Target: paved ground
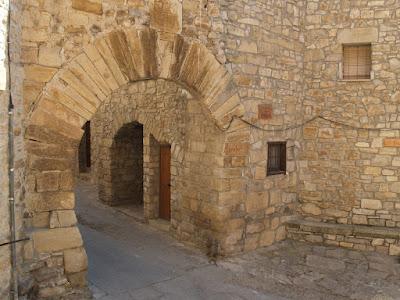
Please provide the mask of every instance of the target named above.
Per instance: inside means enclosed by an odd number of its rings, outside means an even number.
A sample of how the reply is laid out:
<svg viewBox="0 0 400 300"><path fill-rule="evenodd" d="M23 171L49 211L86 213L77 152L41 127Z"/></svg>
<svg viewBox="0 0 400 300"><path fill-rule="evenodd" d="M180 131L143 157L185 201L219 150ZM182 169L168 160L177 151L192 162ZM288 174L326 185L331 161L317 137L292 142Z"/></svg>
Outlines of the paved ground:
<svg viewBox="0 0 400 300"><path fill-rule="evenodd" d="M89 260L89 280L95 299L107 300L138 299L222 299L299 299L310 300L323 299L396 300L400 299L400 266L398 258L373 253L352 251L331 247L323 247L290 241L231 258L218 261L217 266L208 263L208 259L196 250L184 246L162 232L136 221L121 210L117 210L98 203L93 186L81 182L78 186L77 212Z"/></svg>
<svg viewBox="0 0 400 300"><path fill-rule="evenodd" d="M89 273L88 277L95 299L108 300L143 299L172 299L176 300L203 299L268 299L272 300L285 299L266 292L262 292L233 283L233 272L209 263L207 258L194 249L189 249L171 238L165 233L156 230L144 224L139 223L120 211L105 206L97 202L94 189L90 186L81 182L78 186L77 193L77 210L80 227L89 259Z"/></svg>
<svg viewBox="0 0 400 300"><path fill-rule="evenodd" d="M236 275L233 282L239 282L243 285L261 291L268 291L292 299L317 300L321 299L328 300L332 299L339 300L349 299L366 300L370 299L379 300L400 300L400 269L399 258L370 252L362 252L333 247L318 246L292 241L286 241L279 244L226 260L219 263L222 267L232 270Z"/></svg>

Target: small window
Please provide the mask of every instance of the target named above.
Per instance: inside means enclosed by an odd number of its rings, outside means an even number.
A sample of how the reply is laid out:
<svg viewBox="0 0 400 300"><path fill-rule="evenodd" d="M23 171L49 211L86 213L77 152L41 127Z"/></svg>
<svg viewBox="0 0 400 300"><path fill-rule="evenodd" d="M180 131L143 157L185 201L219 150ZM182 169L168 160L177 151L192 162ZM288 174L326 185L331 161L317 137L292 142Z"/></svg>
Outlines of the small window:
<svg viewBox="0 0 400 300"><path fill-rule="evenodd" d="M268 145L268 152L267 171L267 175L285 174L286 172L286 142L269 142Z"/></svg>
<svg viewBox="0 0 400 300"><path fill-rule="evenodd" d="M343 79L348 80L367 79L371 79L371 44L365 44L361 45L343 45Z"/></svg>

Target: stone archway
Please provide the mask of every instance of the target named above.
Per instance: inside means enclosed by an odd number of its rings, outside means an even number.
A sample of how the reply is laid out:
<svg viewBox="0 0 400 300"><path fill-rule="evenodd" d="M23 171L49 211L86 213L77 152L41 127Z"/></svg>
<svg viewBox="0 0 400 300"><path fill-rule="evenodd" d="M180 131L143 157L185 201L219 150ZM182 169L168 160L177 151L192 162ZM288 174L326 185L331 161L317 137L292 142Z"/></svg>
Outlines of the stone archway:
<svg viewBox="0 0 400 300"><path fill-rule="evenodd" d="M138 30L114 31L98 39L59 71L47 85L37 101L33 103L27 122L25 137L27 153L27 176L33 183L28 189L26 197L26 213L31 216L32 241L26 246L32 250L27 259L39 258L46 254L47 260L62 261L52 267L60 274L66 274L68 280L73 286L83 283L86 267L86 256L74 213L73 173L75 153L82 135L82 125L92 118L100 104L113 92L129 82L161 78L178 83L187 89L198 98L209 113L211 118L221 129L229 125L233 116L239 116L244 112L230 75L225 69L201 43L190 41L179 35L164 35L147 28ZM49 283L49 286L43 285L38 293L46 293L46 289L58 289L61 295L65 287ZM210 206L208 212L220 221L224 217L218 217L219 213ZM39 268L49 268L46 264Z"/></svg>

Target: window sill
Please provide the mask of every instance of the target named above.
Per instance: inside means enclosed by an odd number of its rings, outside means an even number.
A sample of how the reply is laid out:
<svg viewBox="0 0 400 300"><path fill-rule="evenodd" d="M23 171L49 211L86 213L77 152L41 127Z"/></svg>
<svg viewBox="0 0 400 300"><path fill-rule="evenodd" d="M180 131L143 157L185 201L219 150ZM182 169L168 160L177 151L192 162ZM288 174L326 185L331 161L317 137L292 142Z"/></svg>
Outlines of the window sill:
<svg viewBox="0 0 400 300"><path fill-rule="evenodd" d="M342 82L370 82L374 80L370 78L371 79L340 79L337 81Z"/></svg>
<svg viewBox="0 0 400 300"><path fill-rule="evenodd" d="M284 171L279 171L281 172L273 172L267 173L267 177L279 175L285 175L288 173Z"/></svg>

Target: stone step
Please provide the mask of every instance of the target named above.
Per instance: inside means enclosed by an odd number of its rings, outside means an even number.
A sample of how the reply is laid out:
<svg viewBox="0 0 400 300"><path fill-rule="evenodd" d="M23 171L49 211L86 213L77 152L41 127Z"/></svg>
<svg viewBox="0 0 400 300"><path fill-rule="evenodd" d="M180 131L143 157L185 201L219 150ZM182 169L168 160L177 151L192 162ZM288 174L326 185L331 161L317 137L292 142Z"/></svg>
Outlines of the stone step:
<svg viewBox="0 0 400 300"><path fill-rule="evenodd" d="M286 222L286 226L289 239L342 247L357 250L375 251L391 255L400 256L400 228L392 228L372 226L341 224L327 223L298 219L294 219Z"/></svg>
<svg viewBox="0 0 400 300"><path fill-rule="evenodd" d="M358 225L341 224L327 223L295 219L296 220L291 220L286 223L288 228L295 228L299 229L303 231L307 231L316 233L329 234L337 234L345 236L361 236L377 238L400 239L400 228L391 228L374 226Z"/></svg>

